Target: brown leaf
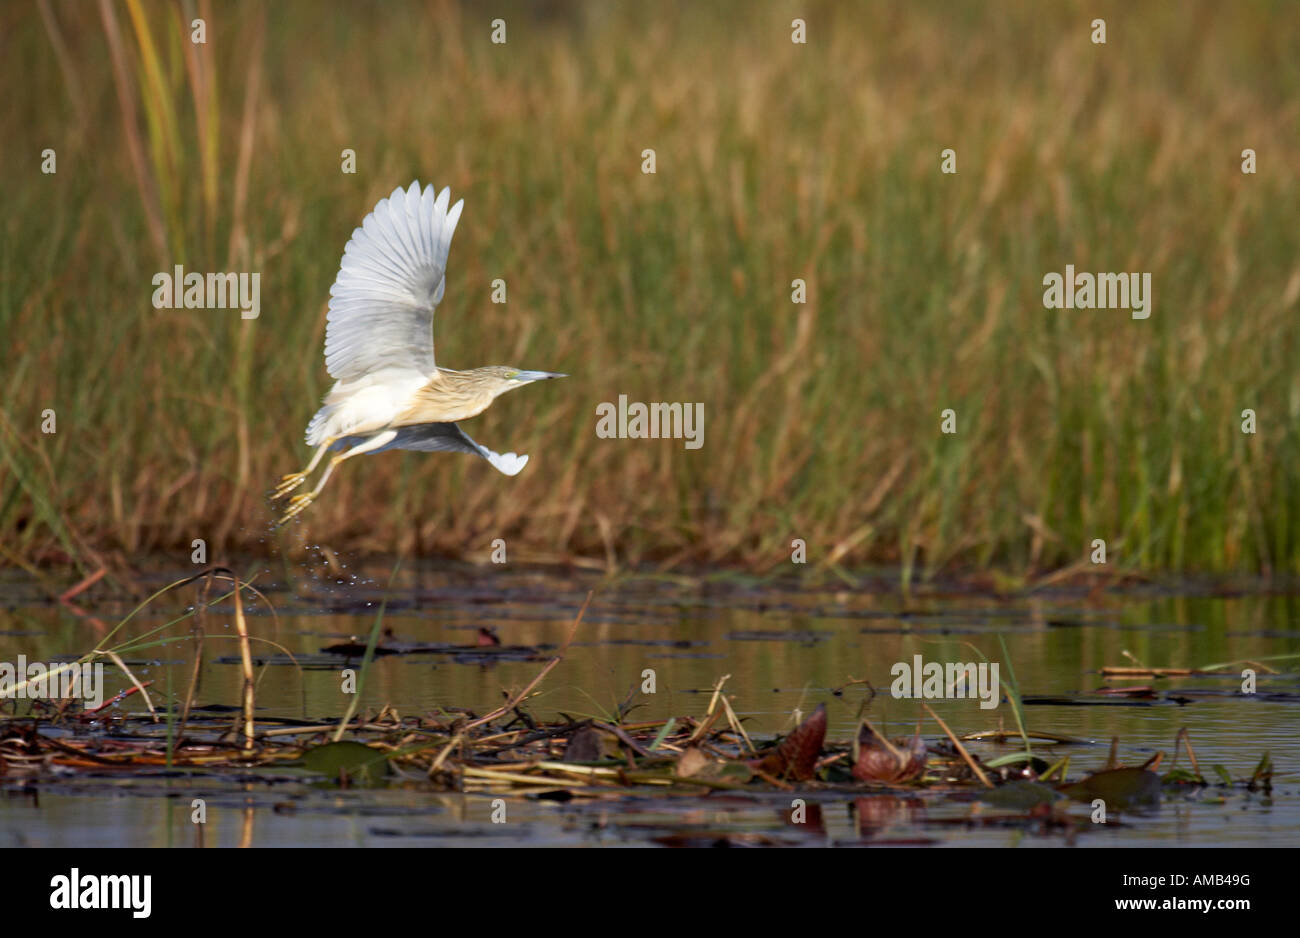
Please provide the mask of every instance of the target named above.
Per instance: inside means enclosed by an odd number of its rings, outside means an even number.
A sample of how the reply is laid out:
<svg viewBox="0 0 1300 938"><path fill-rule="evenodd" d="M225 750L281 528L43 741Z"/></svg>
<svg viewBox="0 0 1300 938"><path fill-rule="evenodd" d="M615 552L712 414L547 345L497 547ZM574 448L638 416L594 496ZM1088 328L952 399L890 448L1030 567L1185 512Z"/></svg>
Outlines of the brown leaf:
<svg viewBox="0 0 1300 938"><path fill-rule="evenodd" d="M675 768L675 773L678 777L687 778L700 774L711 767L713 761L697 747L692 747L685 750L679 758Z"/></svg>
<svg viewBox="0 0 1300 938"><path fill-rule="evenodd" d="M606 755L605 737L600 731L593 727L587 726L578 730L569 738L562 758L563 762L594 762L603 760Z"/></svg>
<svg viewBox="0 0 1300 938"><path fill-rule="evenodd" d="M873 781L889 783L898 783L914 778L923 773L927 759L927 748L919 735L914 735L910 742L898 740L892 748L868 725L864 724L859 735L859 757L852 769L852 776L859 781Z"/></svg>
<svg viewBox="0 0 1300 938"><path fill-rule="evenodd" d="M769 754L756 764L757 768L774 776L804 781L813 778L817 761L820 756L826 733L827 723L824 703L784 739L775 752Z"/></svg>

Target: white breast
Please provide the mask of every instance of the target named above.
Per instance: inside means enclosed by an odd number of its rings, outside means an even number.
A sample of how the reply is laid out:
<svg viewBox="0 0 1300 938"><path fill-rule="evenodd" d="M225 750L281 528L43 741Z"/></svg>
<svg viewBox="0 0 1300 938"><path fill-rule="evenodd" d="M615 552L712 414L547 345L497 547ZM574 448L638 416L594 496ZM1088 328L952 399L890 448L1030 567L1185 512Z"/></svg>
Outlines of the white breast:
<svg viewBox="0 0 1300 938"><path fill-rule="evenodd" d="M339 381L325 398L324 406L313 421L308 431L310 444L317 445L326 439L350 435L365 435L385 428L410 406L412 397L428 380L427 376L404 370L374 373L358 379Z"/></svg>

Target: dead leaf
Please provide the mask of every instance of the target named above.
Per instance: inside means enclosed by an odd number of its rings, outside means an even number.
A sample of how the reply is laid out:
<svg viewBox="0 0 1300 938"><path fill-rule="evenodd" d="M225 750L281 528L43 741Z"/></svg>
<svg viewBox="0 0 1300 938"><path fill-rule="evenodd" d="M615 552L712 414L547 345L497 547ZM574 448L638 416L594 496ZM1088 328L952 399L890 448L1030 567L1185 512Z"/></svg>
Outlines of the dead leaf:
<svg viewBox="0 0 1300 938"><path fill-rule="evenodd" d="M706 771L712 767L713 760L702 752L698 747L692 747L685 750L677 762L675 769L676 777L687 778L702 774L713 774Z"/></svg>
<svg viewBox="0 0 1300 938"><path fill-rule="evenodd" d="M896 783L917 777L924 772L927 759L927 750L924 742L919 735L914 735L910 742L898 739L892 747L867 724L860 729L858 759L852 769L852 775L856 780Z"/></svg>
<svg viewBox="0 0 1300 938"><path fill-rule="evenodd" d="M757 769L779 778L792 778L799 781L806 781L814 777L816 765L825 739L827 724L825 708L823 703L811 715L786 737L775 751L768 754L761 760L751 763Z"/></svg>
<svg viewBox="0 0 1300 938"><path fill-rule="evenodd" d="M586 726L576 731L569 739L562 758L566 762L597 762L605 759L610 755L607 751L609 747L606 735L594 727Z"/></svg>

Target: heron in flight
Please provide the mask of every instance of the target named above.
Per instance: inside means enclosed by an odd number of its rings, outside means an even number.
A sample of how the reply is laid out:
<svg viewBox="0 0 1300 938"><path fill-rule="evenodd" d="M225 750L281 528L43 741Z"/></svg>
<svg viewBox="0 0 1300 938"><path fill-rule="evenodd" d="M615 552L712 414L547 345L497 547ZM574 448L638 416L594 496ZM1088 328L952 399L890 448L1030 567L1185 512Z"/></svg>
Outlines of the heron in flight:
<svg viewBox="0 0 1300 938"><path fill-rule="evenodd" d="M336 382L306 429L306 443L318 448L305 470L284 476L271 495L279 502L304 483L330 449L343 451L331 458L312 491L293 496L279 521L281 526L314 502L337 465L354 456L392 449L465 452L480 456L505 475L517 475L529 458L512 452L499 454L472 440L456 423L482 413L499 395L532 382L566 375L494 365L463 371L436 366L432 333L434 313L445 292L445 270L450 244L463 207L463 199L448 209L450 190L422 189L417 181L381 200L348 241L330 296L325 347L326 368Z"/></svg>

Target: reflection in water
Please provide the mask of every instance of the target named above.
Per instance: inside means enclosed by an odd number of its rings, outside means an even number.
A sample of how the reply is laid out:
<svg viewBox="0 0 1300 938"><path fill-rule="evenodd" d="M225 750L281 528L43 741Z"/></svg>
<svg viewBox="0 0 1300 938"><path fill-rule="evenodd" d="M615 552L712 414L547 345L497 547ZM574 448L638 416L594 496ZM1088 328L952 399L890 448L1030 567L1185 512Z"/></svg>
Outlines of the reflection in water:
<svg viewBox="0 0 1300 938"><path fill-rule="evenodd" d="M864 839L895 829L905 829L923 820L925 804L921 798L904 798L892 795L883 794L878 796L856 798L849 807L854 831L859 838Z"/></svg>
<svg viewBox="0 0 1300 938"><path fill-rule="evenodd" d="M0 777L0 844L207 846L521 843L558 845L895 843L1140 845L1167 844L1290 845L1300 834L1300 810L1294 790L1300 692L1293 662L1271 660L1279 675L1266 674L1270 658L1300 652L1297 596L1238 593L1220 598L1195 589L1097 593L1062 588L1015 600L996 600L949 585L904 601L885 588L818 591L739 583L634 580L598 589L566 658L521 709L530 718L610 719L621 709L632 722L703 715L717 679L727 673L731 703L755 740L790 731L793 713L826 704L830 740L846 741L856 732L859 707L875 687L866 712L881 734L910 737L918 722L932 756L952 751L924 702L958 733L989 732L968 747L986 761L1023 748L1010 704L981 710L978 700L915 700L890 697L891 665L921 657L928 661L998 661L1034 705L1024 707L1028 729L1084 742L1034 742L1040 769L1069 756L1072 780L1104 766L1114 736L1122 764L1138 766L1163 749L1172 758L1175 735L1186 727L1205 775L1217 764L1235 778L1246 778L1266 750L1276 766L1273 793L1214 788L1166 792L1163 809L1095 826L1085 804L1057 804L1044 811L979 803L967 789L877 793L851 781L775 793L581 790L543 793L439 792L417 778L366 791L314 787L309 780L280 775L266 781L190 771L124 775L98 769L53 772L40 766ZM388 599L382 648L365 681L360 710L483 715L529 683L566 637L574 615L598 580L532 572L405 571ZM357 660L324 649L366 643L384 587L356 578L344 584L300 583L301 594L267 589L277 615L255 604L247 609L253 634L272 640L298 660L264 644L256 664L258 719L337 720L348 707L340 672ZM42 603L24 585L13 585L0 620L0 661L56 659L90 649L102 634L92 621ZM212 609L196 713L237 705L241 679L229 608ZM183 623L171 632L179 640L128 663L163 704L188 687L193 648ZM1242 696L1239 673L1108 682L1099 669L1121 664L1184 668L1249 659L1259 674L1259 694ZM189 597L170 608L147 609L129 626L139 635L182 613ZM93 591L78 599L101 621L116 622L128 605L92 604ZM105 698L131 685L118 670L108 667ZM1147 686L1146 691L1080 698L1080 693ZM206 804L207 824L190 823L196 797ZM29 701L5 702L4 713L28 713ZM102 725L92 730L109 744L121 730ZM138 694L110 709L141 710ZM641 692L649 673L654 693Z"/></svg>

